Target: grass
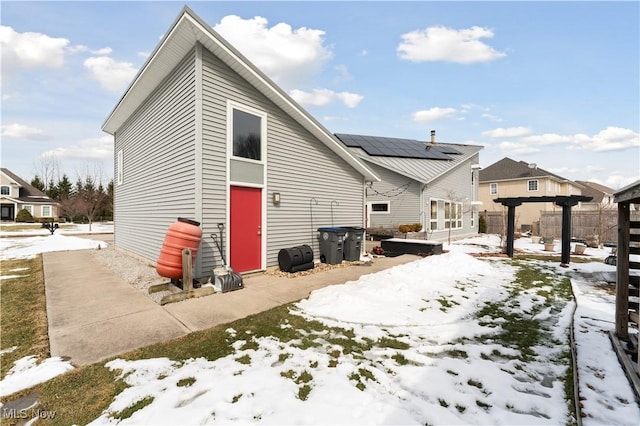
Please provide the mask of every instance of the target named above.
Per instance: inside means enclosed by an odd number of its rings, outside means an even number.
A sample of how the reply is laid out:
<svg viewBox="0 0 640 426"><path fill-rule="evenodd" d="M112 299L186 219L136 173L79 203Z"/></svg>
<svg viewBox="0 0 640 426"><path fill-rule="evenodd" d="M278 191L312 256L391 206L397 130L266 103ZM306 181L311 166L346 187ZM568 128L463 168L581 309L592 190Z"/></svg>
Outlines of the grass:
<svg viewBox="0 0 640 426"><path fill-rule="evenodd" d="M20 275L21 277L0 280L0 327L2 331L2 337L0 347L3 350L16 347L12 352L4 353L0 359L0 378L4 378L14 362L26 356L34 355L40 362L49 356L48 326L46 312L46 305L42 261L42 257L38 256L31 259L16 259L0 261L0 269L3 275Z"/></svg>
<svg viewBox="0 0 640 426"><path fill-rule="evenodd" d="M388 357L400 365L417 365L402 353L411 347L398 336L388 336L375 340L357 338L353 331L332 327L292 314L293 305L284 305L243 319L129 352L117 357L130 360L163 357L178 361L198 357L214 360L236 353L233 344L237 339L225 330L233 327L236 336L246 336L245 348L258 348L257 338L272 337L280 341L288 348L327 350L330 357L329 367L337 367L344 356L349 355L355 359L366 359L367 353L376 348L390 349ZM16 280L7 279L1 281L2 299L2 348L18 346L17 351L2 356L2 370L4 374L13 361L23 356L36 354L41 360L48 356L46 309L41 257L35 259L3 261L0 265L3 271L25 267L29 268L29 277ZM514 264L519 270L514 281L508 289L507 299L486 304L476 315L489 323L500 320L502 331L496 335L486 336L484 340L520 350L520 357L506 356L495 350L490 356L526 361L536 357L532 347L545 341L549 334L544 325L532 319L532 315L515 314L509 307L514 298L525 291L536 293L543 287L545 292L538 294L552 305L565 303L571 292L569 280L558 280L532 262L515 259ZM118 377L120 372L104 368L106 361L76 369L29 390L3 398L2 403L34 391L39 393L40 404L37 409L56 413L55 419L43 419L37 424L85 424L100 416L118 394L128 386ZM298 387L298 398L303 401L309 398L313 388L312 372L286 369L281 372L282 376L292 380ZM360 368L350 377L358 389L364 390L368 382L375 381L375 375L367 368ZM152 396L139 401L121 412L110 414L117 418L127 418L153 401ZM469 356L464 350L452 349L443 354L448 357L465 359ZM565 392L568 396L574 391L571 372L567 371L565 378ZM284 350L278 357L277 365L285 364L291 355ZM187 387L195 383L196 378L190 377L179 381L178 386ZM468 385L484 391L483 383L469 380ZM241 355L235 361L247 364L251 362L249 355ZM457 404L454 408L462 414L467 407ZM488 409L490 405L477 400L478 407ZM450 406L445 400L439 400L442 406ZM561 357L556 362L564 364L567 360ZM446 370L451 375L459 375L454 370ZM311 362L311 370L319 365ZM26 303L31 307L27 310L23 309Z"/></svg>

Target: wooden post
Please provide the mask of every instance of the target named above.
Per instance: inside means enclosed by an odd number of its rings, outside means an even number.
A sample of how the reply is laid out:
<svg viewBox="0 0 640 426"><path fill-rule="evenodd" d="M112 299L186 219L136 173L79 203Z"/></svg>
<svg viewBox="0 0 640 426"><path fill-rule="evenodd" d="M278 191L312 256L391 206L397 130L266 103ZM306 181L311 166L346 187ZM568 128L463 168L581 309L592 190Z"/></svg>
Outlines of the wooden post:
<svg viewBox="0 0 640 426"><path fill-rule="evenodd" d="M571 204L565 203L567 204L562 204L562 229L561 252L561 266L568 266L570 262L570 246L572 226L571 208Z"/></svg>
<svg viewBox="0 0 640 426"><path fill-rule="evenodd" d="M630 202L618 202L618 240L617 244L616 277L616 309L615 313L616 333L619 339L628 340L629 290L629 257L630 235Z"/></svg>
<svg viewBox="0 0 640 426"><path fill-rule="evenodd" d="M516 205L508 205L507 229L506 254L511 258L513 258L514 252L514 243L515 221L515 211Z"/></svg>
<svg viewBox="0 0 640 426"><path fill-rule="evenodd" d="M184 248L182 251L182 258L183 280L183 291L187 292L193 290L192 275L192 259L191 250L188 248Z"/></svg>

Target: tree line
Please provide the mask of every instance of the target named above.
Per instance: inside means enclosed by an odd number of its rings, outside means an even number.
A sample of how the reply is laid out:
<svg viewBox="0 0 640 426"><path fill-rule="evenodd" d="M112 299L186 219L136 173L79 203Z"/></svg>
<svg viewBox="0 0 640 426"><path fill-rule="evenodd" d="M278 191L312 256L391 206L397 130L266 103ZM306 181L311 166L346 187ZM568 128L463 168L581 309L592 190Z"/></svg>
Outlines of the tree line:
<svg viewBox="0 0 640 426"><path fill-rule="evenodd" d="M29 184L38 189L60 204L59 217L77 223L91 223L97 220L113 220L113 195L114 185L113 180L109 181L106 186L102 184L101 180L88 174L78 178L74 184L65 173L56 180L50 177L48 181L36 174Z"/></svg>

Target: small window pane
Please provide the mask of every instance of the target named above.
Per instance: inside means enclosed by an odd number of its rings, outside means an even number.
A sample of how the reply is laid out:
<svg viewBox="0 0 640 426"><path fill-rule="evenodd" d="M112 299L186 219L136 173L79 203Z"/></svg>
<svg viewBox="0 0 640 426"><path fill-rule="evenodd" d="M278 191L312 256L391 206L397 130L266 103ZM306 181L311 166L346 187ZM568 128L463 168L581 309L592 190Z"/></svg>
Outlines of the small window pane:
<svg viewBox="0 0 640 426"><path fill-rule="evenodd" d="M233 112L233 156L257 160L261 160L261 118L251 114L246 113L242 111L234 109Z"/></svg>
<svg viewBox="0 0 640 426"><path fill-rule="evenodd" d="M0 189L0 195L10 195L10 187L8 186L1 186Z"/></svg>
<svg viewBox="0 0 640 426"><path fill-rule="evenodd" d="M531 191L537 191L538 189L538 180L529 180L528 183L528 190Z"/></svg>
<svg viewBox="0 0 640 426"><path fill-rule="evenodd" d="M51 206L47 205L43 205L45 206L42 206L42 216L45 217L51 217Z"/></svg>
<svg viewBox="0 0 640 426"><path fill-rule="evenodd" d="M374 203L376 204L372 204L371 208L372 212L387 212L389 211L389 207L388 203Z"/></svg>
<svg viewBox="0 0 640 426"><path fill-rule="evenodd" d="M491 183L490 186L490 194L492 195L496 195L498 192L498 184L496 183Z"/></svg>

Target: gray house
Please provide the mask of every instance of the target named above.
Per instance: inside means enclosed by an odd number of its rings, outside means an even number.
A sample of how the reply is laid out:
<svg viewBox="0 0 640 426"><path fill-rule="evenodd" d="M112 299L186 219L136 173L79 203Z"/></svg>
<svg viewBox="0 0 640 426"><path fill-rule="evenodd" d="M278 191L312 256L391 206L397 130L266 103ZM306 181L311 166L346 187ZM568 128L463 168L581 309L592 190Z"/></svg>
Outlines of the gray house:
<svg viewBox="0 0 640 426"><path fill-rule="evenodd" d="M478 188L479 152L483 146L443 143L435 141L435 131L431 131L431 141L344 134L336 135L348 148L352 154L362 161L380 177L380 182L368 182L366 190L366 228L383 228L397 231L399 225L420 223L430 239L445 239L450 235L458 237L476 234L478 211Z"/></svg>
<svg viewBox="0 0 640 426"><path fill-rule="evenodd" d="M114 205L115 246L153 262L157 260L167 228L180 216L201 222L203 239L195 264L196 276L207 276L212 268L220 266L221 260L210 236L223 228L224 250L231 266L239 272L262 270L277 263L279 249L305 244L312 245L318 258L317 227L333 225L364 226L365 183L379 181L374 171L349 152L344 145L241 54L189 9L185 7L149 58L101 128L114 137L115 171Z"/></svg>
<svg viewBox="0 0 640 426"><path fill-rule="evenodd" d="M51 219L58 218L59 214L59 203L54 200L6 168L1 168L0 173L0 209L1 211L0 220L5 221L14 221L19 211L25 208L35 219Z"/></svg>

